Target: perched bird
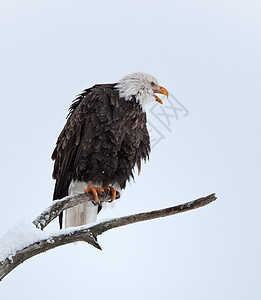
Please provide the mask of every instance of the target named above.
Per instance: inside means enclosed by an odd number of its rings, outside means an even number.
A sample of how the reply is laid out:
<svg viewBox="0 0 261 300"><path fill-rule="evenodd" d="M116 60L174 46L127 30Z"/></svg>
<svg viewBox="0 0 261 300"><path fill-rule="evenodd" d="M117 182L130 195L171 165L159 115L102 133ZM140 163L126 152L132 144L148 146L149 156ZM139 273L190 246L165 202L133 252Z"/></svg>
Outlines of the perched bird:
<svg viewBox="0 0 261 300"><path fill-rule="evenodd" d="M97 214L102 206L97 197L108 192L112 201L118 198L122 189L124 189L127 181L133 178L133 170L136 165L140 173L141 161L149 158L150 148L150 140L146 124L146 114L144 108L146 104L156 101L163 103L156 93L168 96L168 91L163 87L159 85L157 79L148 73L136 72L123 77L119 82L110 84L97 84L83 91L71 104L65 125L58 138L52 157L54 161L53 178L56 180L53 199L60 199L68 195L85 192L93 194L93 203L81 204L66 210L65 215L65 227L78 226L96 221ZM60 228L62 228L63 218L61 213L60 218Z"/></svg>

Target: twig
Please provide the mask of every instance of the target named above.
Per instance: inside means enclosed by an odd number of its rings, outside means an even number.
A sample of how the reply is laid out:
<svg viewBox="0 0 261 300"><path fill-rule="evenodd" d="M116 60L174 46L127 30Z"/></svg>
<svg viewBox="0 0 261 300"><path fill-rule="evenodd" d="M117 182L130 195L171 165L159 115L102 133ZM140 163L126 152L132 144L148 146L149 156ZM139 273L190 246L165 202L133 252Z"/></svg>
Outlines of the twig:
<svg viewBox="0 0 261 300"><path fill-rule="evenodd" d="M106 222L103 222L95 226L90 228L94 236L96 237L104 232L117 227L123 226L134 223L153 219L163 217L169 216L180 213L195 209L209 204L217 199L215 193L214 193L204 197L179 205L149 212L141 213L114 219Z"/></svg>
<svg viewBox="0 0 261 300"><path fill-rule="evenodd" d="M38 228L42 230L53 220L63 211L74 206L92 201L93 201L93 196L85 193L80 193L80 194L68 196L60 200L58 200L54 201L52 205L45 209L33 222L34 225ZM99 196L99 200L105 202L109 200L111 196L107 195L104 197Z"/></svg>

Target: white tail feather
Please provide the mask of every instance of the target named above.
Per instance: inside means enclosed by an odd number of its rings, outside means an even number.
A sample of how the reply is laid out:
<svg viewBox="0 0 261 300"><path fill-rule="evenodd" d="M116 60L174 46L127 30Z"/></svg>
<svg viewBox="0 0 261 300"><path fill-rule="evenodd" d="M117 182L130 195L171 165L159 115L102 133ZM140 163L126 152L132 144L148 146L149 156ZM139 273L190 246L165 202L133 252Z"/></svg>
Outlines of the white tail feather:
<svg viewBox="0 0 261 300"><path fill-rule="evenodd" d="M98 209L98 205L94 206L91 202L86 203L88 204L81 204L66 210L65 213L65 228L79 226L95 222L97 218ZM69 193L67 194L71 195L78 194L83 192L83 190L87 188L87 183L85 182L72 181L69 188Z"/></svg>
<svg viewBox="0 0 261 300"><path fill-rule="evenodd" d="M89 202L85 204L80 204L74 207L70 208L65 211L65 228L79 226L91 223L96 222L97 218L98 210L98 205L94 206L92 202ZM69 187L68 195L73 195L81 193L87 188L87 182L72 181ZM103 207L109 207L113 208L115 204L111 203L106 203L108 204L102 203ZM116 183L112 186L118 191L121 192L120 186ZM101 185L94 183L95 186L100 187Z"/></svg>

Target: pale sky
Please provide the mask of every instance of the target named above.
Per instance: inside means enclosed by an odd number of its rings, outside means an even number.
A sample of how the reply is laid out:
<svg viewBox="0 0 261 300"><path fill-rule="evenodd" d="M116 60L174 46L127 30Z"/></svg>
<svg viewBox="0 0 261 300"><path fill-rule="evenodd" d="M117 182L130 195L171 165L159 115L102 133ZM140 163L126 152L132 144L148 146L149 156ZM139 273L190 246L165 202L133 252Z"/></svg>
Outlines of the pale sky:
<svg viewBox="0 0 261 300"><path fill-rule="evenodd" d="M0 299L46 299L48 293L52 299L129 299L146 300L167 299L192 300L261 299L260 191L261 147L260 139L261 49L261 3L253 0L185 1L48 1L1 1L0 19L1 101L1 170L2 202L0 220L0 236L21 219L33 220L43 209L51 204L54 184L51 176L53 164L50 158L58 135L63 127L70 103L79 92L96 83L115 82L123 76L136 70L150 73L179 100L189 113L186 117L180 112L178 118L172 118L167 128L155 116L150 112L149 121L164 137L152 150L150 160L143 168L135 183L128 184L121 200L114 207L99 214L99 219L115 217L180 204L215 192L219 198L216 202L200 209L178 215L127 226L110 231L99 237L102 252L84 243L57 248L26 261L6 277L0 284ZM59 224L55 221L45 230L55 230Z"/></svg>

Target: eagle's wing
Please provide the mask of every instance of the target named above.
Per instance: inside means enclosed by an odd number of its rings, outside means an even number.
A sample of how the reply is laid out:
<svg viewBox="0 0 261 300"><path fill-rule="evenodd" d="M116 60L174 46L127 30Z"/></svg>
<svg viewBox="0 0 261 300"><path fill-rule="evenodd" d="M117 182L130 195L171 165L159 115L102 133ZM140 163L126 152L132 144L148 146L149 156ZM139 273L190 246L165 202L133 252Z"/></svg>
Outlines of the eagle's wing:
<svg viewBox="0 0 261 300"><path fill-rule="evenodd" d="M95 151L94 143L97 137L103 129L102 127L105 123L100 121L101 118L107 118L108 112L105 111L111 101L116 101L112 92L110 96L113 85L97 85L92 88L85 90L79 97L75 99L71 106L67 121L57 140L56 146L52 154L52 158L54 161L53 177L56 181L54 190L53 199L60 199L68 195L68 189L77 168L82 155L86 156L94 151ZM60 215L60 225L62 221L62 215Z"/></svg>
<svg viewBox="0 0 261 300"><path fill-rule="evenodd" d="M53 199L60 199L68 194L68 188L73 176L73 167L76 163L76 159L79 155L81 150L80 146L80 142L83 136L86 122L88 123L90 115L86 112L90 109L90 105L92 102L93 95L89 94L92 92L89 89L85 94L81 94L79 98L75 100L71 107L71 110L67 121L57 140L56 146L52 154L52 158L55 162L53 172L53 177L56 181Z"/></svg>

